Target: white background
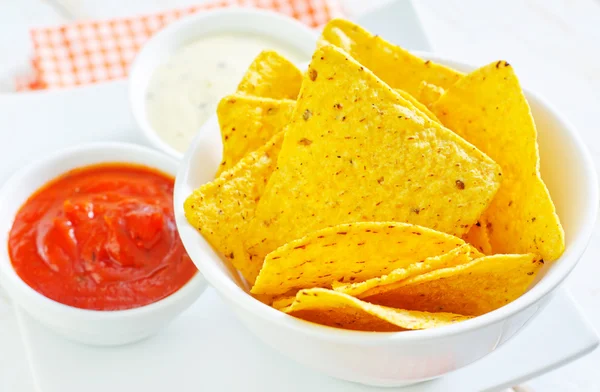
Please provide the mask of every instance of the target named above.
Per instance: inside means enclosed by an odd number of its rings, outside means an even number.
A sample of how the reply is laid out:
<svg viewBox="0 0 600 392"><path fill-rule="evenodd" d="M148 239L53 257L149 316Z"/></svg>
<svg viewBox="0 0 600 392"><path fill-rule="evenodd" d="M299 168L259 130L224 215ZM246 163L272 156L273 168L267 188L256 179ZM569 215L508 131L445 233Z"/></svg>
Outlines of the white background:
<svg viewBox="0 0 600 392"><path fill-rule="evenodd" d="M597 170L600 166L600 2L592 0L415 0L415 4L435 52L475 64L482 64L503 58L513 64L523 84L547 98L565 114L579 129L594 157ZM25 73L30 51L28 28L37 25L50 25L71 20L135 14L200 2L188 0L0 0L0 92L10 91L15 73ZM597 228L587 253L569 279L567 285L596 329L600 331L600 262L596 259L600 252L600 230ZM567 391L600 392L600 349L590 355L572 364L526 383L537 391ZM359 13L384 2L385 0L343 0L349 15Z"/></svg>

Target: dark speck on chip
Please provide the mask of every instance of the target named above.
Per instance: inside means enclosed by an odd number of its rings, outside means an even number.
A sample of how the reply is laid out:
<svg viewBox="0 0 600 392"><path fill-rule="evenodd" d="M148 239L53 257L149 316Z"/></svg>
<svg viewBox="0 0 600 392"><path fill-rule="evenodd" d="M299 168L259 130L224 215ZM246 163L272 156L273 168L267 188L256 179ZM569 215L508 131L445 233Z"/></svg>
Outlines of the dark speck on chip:
<svg viewBox="0 0 600 392"><path fill-rule="evenodd" d="M303 114L303 118L306 122L312 115L312 112L308 109L307 108Z"/></svg>

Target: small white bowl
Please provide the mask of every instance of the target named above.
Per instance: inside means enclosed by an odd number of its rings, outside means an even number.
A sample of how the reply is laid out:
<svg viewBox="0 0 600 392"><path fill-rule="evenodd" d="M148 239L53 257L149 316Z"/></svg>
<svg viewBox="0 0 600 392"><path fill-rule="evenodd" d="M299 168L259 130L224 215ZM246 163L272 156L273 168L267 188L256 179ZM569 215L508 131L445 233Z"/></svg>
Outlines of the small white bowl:
<svg viewBox="0 0 600 392"><path fill-rule="evenodd" d="M8 251L8 236L16 215L29 196L46 183L73 169L84 166L102 163L118 162L140 164L174 176L177 170L178 163L175 159L164 154L147 148L125 143L98 143L64 150L42 159L22 169L8 180L0 191L0 243L3 247L0 251L0 283L15 303L21 307L37 320L67 338L91 345L120 345L143 339L155 333L196 300L206 288L206 282L198 271L182 288L164 299L142 307L127 310L111 311L86 310L62 304L46 297L36 291L24 282L13 269Z"/></svg>
<svg viewBox="0 0 600 392"><path fill-rule="evenodd" d="M181 159L183 154L161 139L148 120L146 109L146 94L149 83L156 68L179 49L203 36L216 33L252 33L274 39L293 48L301 54L306 55L306 62L310 59L316 45L317 33L300 22L294 19L272 11L249 8L224 8L215 10L200 12L181 19L173 23L158 33L147 42L136 57L130 70L129 83L129 97L131 110L134 118L145 137L152 145L176 158Z"/></svg>
<svg viewBox="0 0 600 392"><path fill-rule="evenodd" d="M595 223L598 205L598 184L593 162L576 129L548 103L534 94L525 91L537 124L542 175L551 193L566 233L566 250L561 258L543 270L535 284L530 290L510 304L482 316L449 326L435 329L394 333L375 333L341 330L309 323L284 314L256 300L243 288L208 243L186 220L183 208L184 199L198 186L212 180L221 158L221 141L217 122L214 118L205 125L185 155L176 179L174 200L176 221L185 249L208 281L234 310L247 327L269 345L299 362L336 378L377 386L401 386L434 378L472 363L493 351L510 339L545 306L554 291L576 265L587 246ZM474 67L425 53L419 53L425 58L468 72Z"/></svg>

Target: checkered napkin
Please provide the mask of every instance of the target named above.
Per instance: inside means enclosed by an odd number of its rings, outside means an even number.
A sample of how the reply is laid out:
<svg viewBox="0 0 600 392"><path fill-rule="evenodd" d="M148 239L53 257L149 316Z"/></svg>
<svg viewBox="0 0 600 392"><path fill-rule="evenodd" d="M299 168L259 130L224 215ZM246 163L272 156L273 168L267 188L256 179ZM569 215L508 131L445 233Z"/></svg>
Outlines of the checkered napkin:
<svg viewBox="0 0 600 392"><path fill-rule="evenodd" d="M337 0L217 0L209 3L150 15L101 21L86 21L60 26L32 29L31 34L35 54L32 59L33 73L31 77L18 79L16 87L18 91L67 87L83 85L122 78L126 76L130 64L141 47L152 35L170 23L184 16L197 12L214 8L231 6L254 7L273 10L291 16L312 27L320 26L332 18L342 14L341 8Z"/></svg>

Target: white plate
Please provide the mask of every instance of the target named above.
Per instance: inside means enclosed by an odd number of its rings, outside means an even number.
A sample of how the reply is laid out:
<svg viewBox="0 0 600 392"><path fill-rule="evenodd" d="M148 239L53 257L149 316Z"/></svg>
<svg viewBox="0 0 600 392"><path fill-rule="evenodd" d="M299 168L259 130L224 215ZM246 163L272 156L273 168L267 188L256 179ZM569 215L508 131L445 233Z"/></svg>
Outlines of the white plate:
<svg viewBox="0 0 600 392"><path fill-rule="evenodd" d="M247 330L225 306L213 289L208 289L203 296L164 331L153 338L137 344L109 349L86 346L71 342L49 331L22 311L18 311L34 375L43 392L87 391L96 392L136 390L149 392L176 391L272 391L301 392L310 391L353 392L377 391L381 389L340 381L320 374L296 364L262 343ZM568 294L562 292L547 307L515 340L480 361L439 379L402 389L408 392L469 391L495 390L509 386L564 364L590 351L595 346L596 336L579 314ZM556 341L556 346L547 343Z"/></svg>

